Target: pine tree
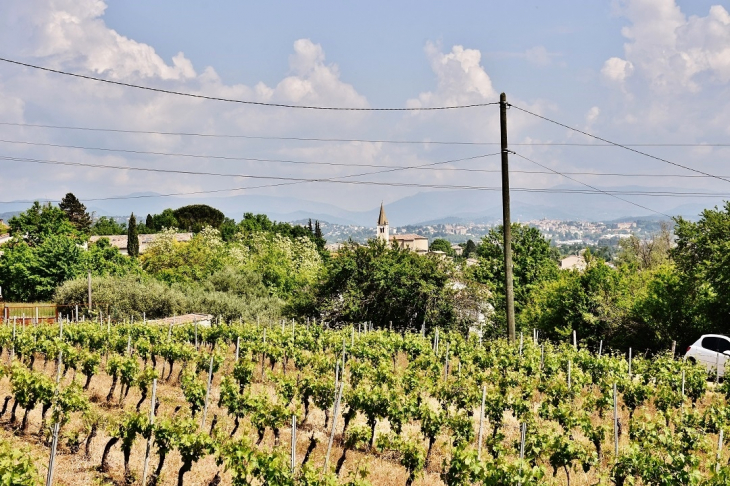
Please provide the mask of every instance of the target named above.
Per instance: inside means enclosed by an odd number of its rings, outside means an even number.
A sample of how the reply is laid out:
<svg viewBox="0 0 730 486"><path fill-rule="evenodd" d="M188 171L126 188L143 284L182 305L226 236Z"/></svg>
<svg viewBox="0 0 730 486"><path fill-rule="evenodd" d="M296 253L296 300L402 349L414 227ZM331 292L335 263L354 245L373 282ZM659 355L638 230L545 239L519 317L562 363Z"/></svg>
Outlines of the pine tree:
<svg viewBox="0 0 730 486"><path fill-rule="evenodd" d="M67 193L66 195L59 204L59 208L65 212L70 222L78 229L82 231L87 231L91 228L92 219L86 210L86 206L81 203L73 193Z"/></svg>
<svg viewBox="0 0 730 486"><path fill-rule="evenodd" d="M132 213L129 220L128 227L128 232L127 251L129 256L135 258L139 256L139 236L138 238L136 219L133 213Z"/></svg>

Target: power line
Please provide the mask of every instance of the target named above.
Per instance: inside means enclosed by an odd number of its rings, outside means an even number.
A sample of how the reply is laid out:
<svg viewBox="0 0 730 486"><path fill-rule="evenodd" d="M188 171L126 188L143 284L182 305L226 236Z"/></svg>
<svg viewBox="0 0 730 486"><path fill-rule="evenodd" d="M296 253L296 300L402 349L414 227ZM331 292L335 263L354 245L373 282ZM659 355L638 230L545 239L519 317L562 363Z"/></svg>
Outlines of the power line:
<svg viewBox="0 0 730 486"><path fill-rule="evenodd" d="M202 95L151 87L116 81L85 75L63 71L4 58L0 58L0 61L21 66L67 76L125 87L179 96L249 105L284 108L318 110L335 111L428 111L448 110L481 107L500 104L496 102L478 103L463 105L432 107L396 108L369 108L347 107L330 107L261 102L232 99Z"/></svg>
<svg viewBox="0 0 730 486"><path fill-rule="evenodd" d="M420 170L465 172L482 173L499 173L499 169L482 169L447 167L411 166L394 166L382 164L348 163L313 161L304 161L284 159L274 159L251 157L238 157L202 154L176 153L113 148L57 144L0 139L1 143L48 147L110 152L128 153L140 155L150 155L170 157L178 157L233 161L246 161L272 163L279 163L303 165L316 165L342 167L396 168ZM599 176L632 177L693 178L707 178L711 176L703 175L677 174L626 173L605 172L563 172L559 174ZM544 171L510 170L511 173L539 174L555 174L554 171ZM483 156L476 156L446 161L437 163L458 162L479 158Z"/></svg>
<svg viewBox="0 0 730 486"><path fill-rule="evenodd" d="M535 113L515 105L510 105L518 110L557 125L587 136L606 143L610 145L624 149L653 159L659 161L713 178L725 181L730 183L730 179L718 176L696 169L656 156L644 152L623 144L616 143L582 130L574 128L568 125Z"/></svg>
<svg viewBox="0 0 730 486"><path fill-rule="evenodd" d="M604 191L592 185L586 183L550 168L516 152L511 152L515 155L523 159L533 163L548 170L587 187L594 190L609 196L651 212L671 218L670 216L660 212L618 196L609 192Z"/></svg>
<svg viewBox="0 0 730 486"><path fill-rule="evenodd" d="M140 155L148 155L191 158L210 159L230 161L246 161L295 164L352 167L394 168L394 166L379 164L343 163L312 161L302 161L283 159L273 159L250 157L237 157L213 155L161 152L99 147L94 147L21 141L7 140L0 139L0 143L19 144L24 145L74 149L96 151L128 153ZM437 163L439 164L469 160L484 157L480 155L478 156L455 159ZM444 169L432 169L425 166L395 166L395 168L421 169L428 170L446 170ZM456 168L452 170L460 170Z"/></svg>
<svg viewBox="0 0 730 486"><path fill-rule="evenodd" d="M251 179L276 180L287 181L291 183L334 183L360 185L380 185L385 186L468 190L483 190L490 191L501 190L500 187L465 185L435 184L404 183L372 181L352 181L338 180L350 177L357 177L365 175L371 175L398 170L404 170L408 168L398 168L387 171L381 171L341 176L337 178L302 178L266 175L231 174L163 169L145 168L129 166L117 166L31 159L24 159L0 156L0 160L59 165L64 165L108 169L180 174L246 178ZM536 192L568 194L614 194L659 197L707 197L714 198L730 196L726 193L686 192L664 191L602 190L586 184L576 181L590 188L590 191L579 189L519 188L511 188L518 192ZM250 189L251 187L237 188L176 194L201 194ZM288 184L276 184L269 186L258 186L254 188L271 187ZM518 154L514 154L532 162L537 163ZM650 208L642 208L652 211ZM104 200L108 198L95 199ZM156 195L151 197L160 197Z"/></svg>
<svg viewBox="0 0 730 486"><path fill-rule="evenodd" d="M357 138L329 138L307 137L263 136L232 134L211 134L188 132L176 132L154 131L85 127L4 122L0 122L0 125L34 128L44 128L68 130L117 133L172 136L182 136L212 138L295 141L315 142L366 143L436 145L475 145L479 146L492 145L499 145L501 142L479 142L457 141L369 139ZM621 145L628 147L730 147L730 143L629 143ZM615 147L611 144L581 143L542 142L530 142L528 143L513 143L512 146L565 146L588 147Z"/></svg>

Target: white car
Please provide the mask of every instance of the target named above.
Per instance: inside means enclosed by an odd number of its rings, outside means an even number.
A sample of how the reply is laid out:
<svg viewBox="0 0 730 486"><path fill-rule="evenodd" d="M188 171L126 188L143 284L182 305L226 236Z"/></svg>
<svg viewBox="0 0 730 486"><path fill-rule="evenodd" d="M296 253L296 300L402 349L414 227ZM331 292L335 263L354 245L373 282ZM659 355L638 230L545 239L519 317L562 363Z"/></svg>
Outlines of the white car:
<svg viewBox="0 0 730 486"><path fill-rule="evenodd" d="M720 376L724 376L725 363L730 355L730 339L726 336L714 334L708 334L700 337L697 341L687 348L685 358L704 365L708 371L713 371L718 370Z"/></svg>

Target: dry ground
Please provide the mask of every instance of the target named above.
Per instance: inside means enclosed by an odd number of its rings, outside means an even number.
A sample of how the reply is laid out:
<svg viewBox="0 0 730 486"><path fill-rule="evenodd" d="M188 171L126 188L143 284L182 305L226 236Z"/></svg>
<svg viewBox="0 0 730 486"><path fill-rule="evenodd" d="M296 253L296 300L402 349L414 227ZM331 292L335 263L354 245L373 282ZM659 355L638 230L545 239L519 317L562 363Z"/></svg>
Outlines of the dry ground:
<svg viewBox="0 0 730 486"><path fill-rule="evenodd" d="M78 453L72 455L62 439L59 444L54 483L59 485L104 484L123 484L123 456L117 443L110 456L110 472L106 474L97 471L108 436L101 427L91 447L90 458L83 457L83 445ZM350 450L343 471L343 478L360 467L366 468L369 473L368 478L373 485L404 485L407 477L406 471L394 459ZM49 451L37 436L40 424L40 406L30 414L30 427L27 435L22 435L9 424L10 405L8 411L0 420L0 436L16 445L29 447L42 477L46 475ZM304 455L311 435L316 434L321 440L311 457L310 464L318 466L323 465L327 444L328 432L324 430L324 413L312 406L308 423L299 428L297 436L297 456L300 463ZM93 378L88 395L99 402L92 404L110 419L121 414L123 409L132 410L141 396L133 387L122 408L115 404L108 406L104 400L111 385L111 378L102 374ZM185 476L185 485L207 485L220 470L223 484L231 484L231 478L216 465L214 456L208 456L195 464ZM170 383L158 383L158 396L161 403L158 416L171 416L176 406L186 404L176 378L179 371L176 366ZM440 479L443 461L448 455L445 436L439 439L433 451L430 465L419 477L415 484L419 486L444 484ZM219 372L214 378L208 424L214 414L218 415L218 426L226 437L233 427L233 421L217 405L219 384L224 372ZM167 458L159 485L176 485L178 469L182 466L179 455L173 451ZM600 478L595 469L586 474L578 467L571 474L571 485L609 484L606 477ZM131 469L140 484L146 444L140 437L134 445L131 457ZM506 418L504 430L510 443L519 438L519 425L511 415ZM80 438L85 439L87 434L80 416L74 416L61 432L80 431ZM548 473L542 484L559 485L567 484L565 473L561 469L554 478ZM338 432L329 463L334 466L342 451ZM0 382L0 398L11 394L9 380L5 377ZM281 445L286 451L290 442L290 431L282 430ZM609 441L601 470L607 471L612 449ZM261 447L273 448L273 433L269 430ZM272 393L271 387L255 382L254 388ZM388 432L387 422L378 425L377 433ZM157 456L153 454L150 463L150 472L157 466ZM411 432L415 435L418 431L416 425L404 428L406 433ZM35 370L42 370L44 366L42 359L37 359ZM628 434L626 429L621 442L622 447L627 444ZM628 424L628 413L620 412L624 424ZM73 371L69 371L63 383L70 383ZM52 375L54 366L49 361L46 372ZM238 434L248 429L242 421ZM142 408L142 412L149 412L149 401ZM230 370L231 362L224 364L224 371ZM80 373L76 378L83 383L85 377ZM339 416L338 429L341 434L342 420ZM18 409L18 421L22 416L22 410ZM485 421L485 435L490 430ZM158 372L163 364L158 359ZM118 384L115 398L120 393ZM606 424L611 419L605 416ZM251 439L256 437L251 431ZM584 438L576 437L584 443Z"/></svg>

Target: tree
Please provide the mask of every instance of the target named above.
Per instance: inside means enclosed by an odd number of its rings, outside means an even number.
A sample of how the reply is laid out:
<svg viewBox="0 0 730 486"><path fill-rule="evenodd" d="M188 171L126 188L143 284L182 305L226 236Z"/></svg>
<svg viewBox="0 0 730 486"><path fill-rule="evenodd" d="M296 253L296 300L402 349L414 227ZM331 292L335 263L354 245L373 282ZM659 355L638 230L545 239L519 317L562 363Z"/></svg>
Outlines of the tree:
<svg viewBox="0 0 730 486"><path fill-rule="evenodd" d="M397 329L419 329L424 318L429 325L445 325L454 321L452 291L447 284L450 278L449 266L440 259L427 256L421 256L410 250L388 245L384 241L370 240L366 246L346 245L338 252L338 256L329 260L322 278L314 285L309 293L300 292L292 305L292 310L330 321L360 322L371 321L378 327L389 327L390 320Z"/></svg>
<svg viewBox="0 0 730 486"><path fill-rule="evenodd" d="M177 228L179 227L178 222L174 215L173 210L168 208L164 210L160 213L147 218L145 225L150 231L160 231L164 229Z"/></svg>
<svg viewBox="0 0 730 486"><path fill-rule="evenodd" d="M682 218L677 218L675 227L676 245L671 254L683 279L690 284L689 288L700 289L707 285L712 295L712 303L707 310L713 332L723 332L727 327L727 317L730 312L730 244L730 201L727 201L722 209L705 209L697 222L688 221Z"/></svg>
<svg viewBox="0 0 730 486"><path fill-rule="evenodd" d="M126 234L127 228L122 224L117 223L117 221L112 218L103 216L96 221L91 228L91 234L102 236L121 235Z"/></svg>
<svg viewBox="0 0 730 486"><path fill-rule="evenodd" d="M659 233L646 238L641 239L634 235L619 241L620 250L617 260L619 264L625 264L630 265L640 270L651 269L668 262L670 254L672 239L668 224L662 221Z"/></svg>
<svg viewBox="0 0 730 486"><path fill-rule="evenodd" d="M174 210L173 214L181 228L196 233L200 232L206 225L218 230L225 220L225 215L219 210L207 205L189 205Z"/></svg>
<svg viewBox="0 0 730 486"><path fill-rule="evenodd" d="M477 254L477 245L472 241L474 240L469 239L466 243L465 248L463 254L464 257L467 258L475 257Z"/></svg>
<svg viewBox="0 0 730 486"><path fill-rule="evenodd" d="M152 215L148 213L145 222L145 226L148 228L152 229L154 226L154 221Z"/></svg>
<svg viewBox="0 0 730 486"><path fill-rule="evenodd" d="M516 223L512 223L513 278L516 314L528 303L531 291L542 282L556 278L558 274L558 266L549 243L541 234L538 229ZM479 259L479 264L469 268L473 277L479 282L489 284L494 293L495 301L495 316L499 322L505 322L504 285L503 228L501 225L490 230L488 234L483 237L482 242L477 251Z"/></svg>
<svg viewBox="0 0 730 486"><path fill-rule="evenodd" d="M454 256L455 252L451 247L451 243L444 239L438 238L433 240L430 246L429 250L433 252L434 251L440 251L444 252L448 256Z"/></svg>
<svg viewBox="0 0 730 486"><path fill-rule="evenodd" d="M59 204L59 208L65 212L70 222L80 231L88 231L91 226L92 221L90 216L86 210L86 206L81 203L73 193L67 193L66 195Z"/></svg>
<svg viewBox="0 0 730 486"><path fill-rule="evenodd" d="M128 235L127 246L127 251L129 256L135 258L139 256L139 239L137 231L136 219L133 213L132 213L129 219L127 237Z"/></svg>
<svg viewBox="0 0 730 486"><path fill-rule="evenodd" d="M632 279L633 274L624 275L618 270L608 266L603 260L593 258L586 252L587 266L584 271L563 271L553 280L543 280L534 286L529 296L530 301L523 306L523 312L520 321L532 327L537 327L547 339L567 340L575 330L581 341L592 346L598 346L600 338L607 345L622 345L626 342L623 336L626 332L626 322L634 302L633 297L634 291L641 287L641 283Z"/></svg>
<svg viewBox="0 0 730 486"><path fill-rule="evenodd" d="M46 237L38 246L31 246L24 241L16 240L5 247L0 258L0 284L7 299L25 302L49 300L58 285L84 272L82 249L78 246L73 238L60 235L53 235Z"/></svg>
<svg viewBox="0 0 730 486"><path fill-rule="evenodd" d="M48 203L42 205L36 201L29 209L10 219L9 223L12 236L22 239L30 246L37 246L47 237L53 235L76 236L77 232L75 228L70 222L64 211Z"/></svg>
<svg viewBox="0 0 730 486"><path fill-rule="evenodd" d="M227 242L233 240L237 229L236 224L234 220L230 218L226 218L223 222L220 227L220 231L222 239Z"/></svg>
<svg viewBox="0 0 730 486"><path fill-rule="evenodd" d="M108 238L101 238L97 242L89 244L89 250L83 253L83 260L82 265L92 272L96 276L123 276L132 273L139 273L141 269L138 264L137 260L127 258L121 253L117 247L112 246Z"/></svg>

